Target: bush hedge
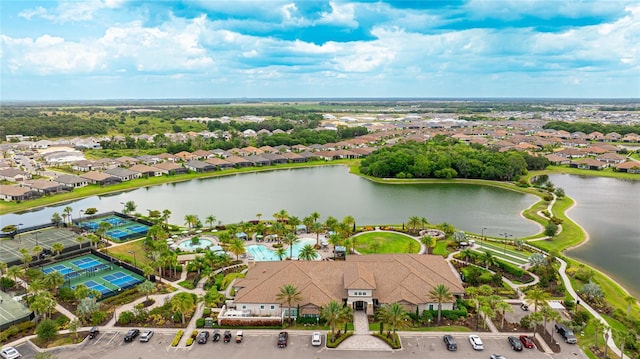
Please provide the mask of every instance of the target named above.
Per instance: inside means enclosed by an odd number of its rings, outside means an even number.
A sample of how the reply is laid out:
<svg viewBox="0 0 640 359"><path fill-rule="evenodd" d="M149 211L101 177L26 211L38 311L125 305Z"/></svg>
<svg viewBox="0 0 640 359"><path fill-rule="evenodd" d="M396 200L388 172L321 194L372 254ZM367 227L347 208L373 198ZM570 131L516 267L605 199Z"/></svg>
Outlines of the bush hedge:
<svg viewBox="0 0 640 359"><path fill-rule="evenodd" d="M330 348L335 348L339 346L339 344L345 340L353 334L352 332L348 332L343 334L336 338L336 340L332 342L330 340L331 336L330 332L327 336L327 347Z"/></svg>
<svg viewBox="0 0 640 359"><path fill-rule="evenodd" d="M24 336L28 335L32 333L35 327L35 323L31 321L26 321L28 322L24 322L8 327L6 330L0 331L0 343L5 343L9 342L9 339L15 336Z"/></svg>
<svg viewBox="0 0 640 359"><path fill-rule="evenodd" d="M525 272L523 269L515 265L505 262L498 260L497 262L497 266L504 271L513 275L520 278L520 277L524 276Z"/></svg>
<svg viewBox="0 0 640 359"><path fill-rule="evenodd" d="M176 334L171 344L171 346L176 347L179 343L184 333L184 331L183 330L179 330Z"/></svg>
<svg viewBox="0 0 640 359"><path fill-rule="evenodd" d="M392 349L399 349L401 348L401 344L400 339L397 333L393 334L391 334L391 337L387 337L387 334L373 333L372 335L382 340L388 344ZM393 341L393 337L395 337L395 342Z"/></svg>
<svg viewBox="0 0 640 359"><path fill-rule="evenodd" d="M197 318L196 321L196 327L199 328L203 328L205 323L205 319L203 318Z"/></svg>

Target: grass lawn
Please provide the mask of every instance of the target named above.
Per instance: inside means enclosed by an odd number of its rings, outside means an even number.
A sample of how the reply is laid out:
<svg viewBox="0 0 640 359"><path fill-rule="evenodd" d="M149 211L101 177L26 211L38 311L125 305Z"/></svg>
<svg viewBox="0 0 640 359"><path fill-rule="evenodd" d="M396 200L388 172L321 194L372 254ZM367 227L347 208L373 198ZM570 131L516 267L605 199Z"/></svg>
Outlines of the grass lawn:
<svg viewBox="0 0 640 359"><path fill-rule="evenodd" d="M108 254L123 261L133 264L134 262L134 255L129 253L130 251L135 253L135 261L138 267L144 264L150 264L152 260L148 259L144 250L144 238L137 240L120 245L106 248Z"/></svg>
<svg viewBox="0 0 640 359"><path fill-rule="evenodd" d="M432 254L439 255L440 255L446 258L449 254L450 252L447 250L448 240L440 240L436 242L436 245L433 249Z"/></svg>
<svg viewBox="0 0 640 359"><path fill-rule="evenodd" d="M355 237L356 241L356 250L360 253L365 254L380 253L384 254L399 253L418 253L420 249L420 244L412 238L402 234L389 232L370 232L359 235ZM413 246L413 250L409 250L411 246Z"/></svg>

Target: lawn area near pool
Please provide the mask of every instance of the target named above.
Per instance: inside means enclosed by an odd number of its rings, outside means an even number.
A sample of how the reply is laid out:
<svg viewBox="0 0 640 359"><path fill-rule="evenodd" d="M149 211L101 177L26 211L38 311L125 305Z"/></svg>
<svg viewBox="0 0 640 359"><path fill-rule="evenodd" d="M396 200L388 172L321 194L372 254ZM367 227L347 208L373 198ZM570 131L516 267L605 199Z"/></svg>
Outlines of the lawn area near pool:
<svg viewBox="0 0 640 359"><path fill-rule="evenodd" d="M108 254L114 257L131 264L134 264L134 256L131 252L135 252L135 261L138 267L145 264L150 264L151 260L147 258L146 253L144 249L144 239L138 239L140 240L135 240L122 245L115 246L107 248Z"/></svg>
<svg viewBox="0 0 640 359"><path fill-rule="evenodd" d="M355 247L358 252L364 254L371 254L376 253L381 254L404 253L418 253L420 249L420 244L414 239L408 236L402 234L391 232L368 232L355 237L356 244Z"/></svg>

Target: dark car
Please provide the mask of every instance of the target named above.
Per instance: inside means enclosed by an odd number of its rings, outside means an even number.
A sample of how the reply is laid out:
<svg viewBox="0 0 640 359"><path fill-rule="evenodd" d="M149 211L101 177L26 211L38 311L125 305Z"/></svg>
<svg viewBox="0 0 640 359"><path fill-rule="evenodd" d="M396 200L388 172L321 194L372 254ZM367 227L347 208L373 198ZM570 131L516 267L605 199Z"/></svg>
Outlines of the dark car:
<svg viewBox="0 0 640 359"><path fill-rule="evenodd" d="M443 338L443 340L447 348L447 350L452 351L456 351L457 349L457 344L454 337L450 335L444 335Z"/></svg>
<svg viewBox="0 0 640 359"><path fill-rule="evenodd" d="M513 336L509 336L508 339L508 341L511 347L514 351L521 351L523 350L523 346L522 343L519 338Z"/></svg>
<svg viewBox="0 0 640 359"><path fill-rule="evenodd" d="M214 330L212 340L214 342L218 342L220 339L220 334L219 330L215 329L217 330Z"/></svg>
<svg viewBox="0 0 640 359"><path fill-rule="evenodd" d="M228 330L226 330L223 335L223 342L226 343L230 342L232 336L230 331Z"/></svg>
<svg viewBox="0 0 640 359"><path fill-rule="evenodd" d="M577 339L574 333L567 327L563 324L559 323L555 323L555 330L563 337L565 342L571 344L575 344L577 343Z"/></svg>
<svg viewBox="0 0 640 359"><path fill-rule="evenodd" d="M94 339L99 333L99 329L96 327L92 327L89 332L88 338L90 339Z"/></svg>
<svg viewBox="0 0 640 359"><path fill-rule="evenodd" d="M131 329L125 334L124 339L125 342L130 342L134 340L139 334L140 333L139 329Z"/></svg>
<svg viewBox="0 0 640 359"><path fill-rule="evenodd" d="M197 339L198 344L205 344L208 340L209 336L209 332L207 331L203 331L199 332L196 339Z"/></svg>
<svg viewBox="0 0 640 359"><path fill-rule="evenodd" d="M287 347L288 337L288 333L285 331L281 331L278 336L278 340L277 344L279 348L283 348Z"/></svg>
<svg viewBox="0 0 640 359"><path fill-rule="evenodd" d="M530 348L528 349L534 348L535 345L532 339L526 335L521 335L519 338L525 348Z"/></svg>

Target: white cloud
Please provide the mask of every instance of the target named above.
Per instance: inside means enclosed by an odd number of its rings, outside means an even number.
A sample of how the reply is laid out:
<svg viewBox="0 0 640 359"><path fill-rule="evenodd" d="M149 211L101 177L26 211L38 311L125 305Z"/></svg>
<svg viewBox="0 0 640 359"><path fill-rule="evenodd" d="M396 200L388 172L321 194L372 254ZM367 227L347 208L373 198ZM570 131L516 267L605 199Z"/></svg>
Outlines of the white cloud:
<svg viewBox="0 0 640 359"><path fill-rule="evenodd" d="M331 12L323 12L320 14L321 18L316 23L323 24L328 24L336 26L340 25L345 26L352 28L358 28L358 23L355 19L355 7L353 3L340 4L330 1Z"/></svg>
<svg viewBox="0 0 640 359"><path fill-rule="evenodd" d="M85 0L81 1L65 1L61 2L54 8L49 10L41 6L35 8L22 11L18 15L30 21L34 17L39 17L57 23L64 24L62 23L85 21L93 20L96 13L103 9L114 9L123 5L127 1L123 0Z"/></svg>

